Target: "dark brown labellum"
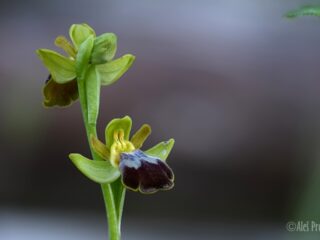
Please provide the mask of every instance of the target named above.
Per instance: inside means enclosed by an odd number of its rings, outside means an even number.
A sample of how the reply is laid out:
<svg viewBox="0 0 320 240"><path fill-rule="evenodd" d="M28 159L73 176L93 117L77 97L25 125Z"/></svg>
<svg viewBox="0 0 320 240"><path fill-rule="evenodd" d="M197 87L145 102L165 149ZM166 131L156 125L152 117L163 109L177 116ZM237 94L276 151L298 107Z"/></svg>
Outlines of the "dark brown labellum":
<svg viewBox="0 0 320 240"><path fill-rule="evenodd" d="M163 161L157 158L149 156L144 153L140 150L138 150L128 153L122 153L120 157L120 163L119 167L122 175L122 181L125 186L130 189L136 191L138 190L142 193L153 193L159 190L167 190L171 189L174 185L173 180L174 180L174 176L173 172L169 166Z"/></svg>

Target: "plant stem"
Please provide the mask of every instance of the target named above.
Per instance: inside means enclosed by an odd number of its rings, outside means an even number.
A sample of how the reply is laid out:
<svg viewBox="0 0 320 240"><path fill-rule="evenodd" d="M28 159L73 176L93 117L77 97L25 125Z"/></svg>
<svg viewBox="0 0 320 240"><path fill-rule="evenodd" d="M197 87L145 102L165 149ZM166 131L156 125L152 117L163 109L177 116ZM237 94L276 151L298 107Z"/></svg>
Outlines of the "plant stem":
<svg viewBox="0 0 320 240"><path fill-rule="evenodd" d="M109 233L109 239L112 240L120 240L120 225L118 222L116 210L113 193L112 189L111 184L101 184L102 191L105 205L106 209L107 219L108 217Z"/></svg>
<svg viewBox="0 0 320 240"><path fill-rule="evenodd" d="M116 206L111 184L101 184L101 188L102 190L104 203L105 205L108 224L109 240L120 240L120 218L118 221ZM91 153L93 160L101 160L100 158L93 150L90 143L90 137L93 136L97 137L96 128L96 124L88 124L88 119L87 100L85 86L85 79L80 79L76 82L78 82L78 86L79 98L85 127L88 141L90 147Z"/></svg>

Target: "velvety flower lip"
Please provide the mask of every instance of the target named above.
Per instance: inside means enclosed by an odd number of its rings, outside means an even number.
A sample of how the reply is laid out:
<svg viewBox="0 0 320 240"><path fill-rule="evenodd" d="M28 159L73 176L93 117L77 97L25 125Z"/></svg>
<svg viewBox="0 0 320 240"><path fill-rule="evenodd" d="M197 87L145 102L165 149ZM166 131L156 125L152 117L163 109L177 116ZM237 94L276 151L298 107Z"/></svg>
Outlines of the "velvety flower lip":
<svg viewBox="0 0 320 240"><path fill-rule="evenodd" d="M73 80L67 83L63 84L59 84L57 83L53 80L51 75L50 74L46 81L43 90L44 100L43 104L47 107L59 106L62 107L70 105L72 102L77 100L78 98L78 88L76 80Z"/></svg>
<svg viewBox="0 0 320 240"><path fill-rule="evenodd" d="M128 153L124 152L120 154L120 161L119 168L121 173L122 179L122 183L128 188L134 191L138 191L138 190L142 193L154 193L160 190L167 190L171 189L174 185L174 176L173 172L169 166L163 161L155 157L149 156L140 150L136 150Z"/></svg>

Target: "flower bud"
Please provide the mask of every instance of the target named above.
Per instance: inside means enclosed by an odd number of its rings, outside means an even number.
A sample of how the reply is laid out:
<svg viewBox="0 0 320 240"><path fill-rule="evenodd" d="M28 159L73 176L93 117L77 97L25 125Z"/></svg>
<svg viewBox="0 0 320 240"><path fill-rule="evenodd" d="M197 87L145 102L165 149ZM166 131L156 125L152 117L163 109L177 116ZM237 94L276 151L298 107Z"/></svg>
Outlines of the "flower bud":
<svg viewBox="0 0 320 240"><path fill-rule="evenodd" d="M102 64L112 60L116 52L117 46L117 38L115 34L111 33L106 33L99 36L95 39L91 57L91 63L96 64Z"/></svg>

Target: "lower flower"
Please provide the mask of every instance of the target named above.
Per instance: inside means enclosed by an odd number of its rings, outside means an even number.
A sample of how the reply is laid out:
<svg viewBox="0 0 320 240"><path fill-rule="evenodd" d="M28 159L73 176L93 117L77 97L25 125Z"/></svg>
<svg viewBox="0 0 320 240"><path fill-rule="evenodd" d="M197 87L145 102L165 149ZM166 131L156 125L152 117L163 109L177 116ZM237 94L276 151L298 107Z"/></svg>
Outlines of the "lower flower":
<svg viewBox="0 0 320 240"><path fill-rule="evenodd" d="M162 142L145 151L139 150L151 132L150 126L145 124L129 139L132 122L130 117L126 117L112 120L106 127L106 145L92 135L91 139L91 145L93 149L104 161L93 161L85 158L79 154L70 154L70 158L79 170L85 175L92 180L99 183L109 183L114 181L120 176L123 184L126 188L134 191L138 191L145 194L154 193L160 190L170 190L174 185L174 173L167 163L165 162L174 144L173 138L168 141Z"/></svg>

